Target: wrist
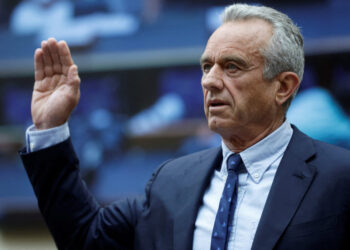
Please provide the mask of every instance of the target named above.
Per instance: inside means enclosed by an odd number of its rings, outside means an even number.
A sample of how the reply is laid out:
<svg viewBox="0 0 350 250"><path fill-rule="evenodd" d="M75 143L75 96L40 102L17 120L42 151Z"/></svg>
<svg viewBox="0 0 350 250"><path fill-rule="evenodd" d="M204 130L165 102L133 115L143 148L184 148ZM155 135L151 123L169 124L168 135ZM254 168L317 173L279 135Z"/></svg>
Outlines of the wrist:
<svg viewBox="0 0 350 250"><path fill-rule="evenodd" d="M67 122L65 121L63 122L50 123L44 122L33 122L36 130L40 131L41 130L46 130L61 126L62 125Z"/></svg>

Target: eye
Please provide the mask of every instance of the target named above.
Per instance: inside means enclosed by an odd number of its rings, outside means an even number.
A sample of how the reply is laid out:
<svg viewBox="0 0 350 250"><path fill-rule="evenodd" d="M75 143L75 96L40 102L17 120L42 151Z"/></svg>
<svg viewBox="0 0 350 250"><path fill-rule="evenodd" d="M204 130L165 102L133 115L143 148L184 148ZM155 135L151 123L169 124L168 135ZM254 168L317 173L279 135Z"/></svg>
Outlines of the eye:
<svg viewBox="0 0 350 250"><path fill-rule="evenodd" d="M227 63L226 65L226 69L230 71L231 72L235 72L240 69L234 64L232 63Z"/></svg>
<svg viewBox="0 0 350 250"><path fill-rule="evenodd" d="M211 65L207 63L204 63L202 66L202 71L206 73L208 73L210 71L211 67Z"/></svg>

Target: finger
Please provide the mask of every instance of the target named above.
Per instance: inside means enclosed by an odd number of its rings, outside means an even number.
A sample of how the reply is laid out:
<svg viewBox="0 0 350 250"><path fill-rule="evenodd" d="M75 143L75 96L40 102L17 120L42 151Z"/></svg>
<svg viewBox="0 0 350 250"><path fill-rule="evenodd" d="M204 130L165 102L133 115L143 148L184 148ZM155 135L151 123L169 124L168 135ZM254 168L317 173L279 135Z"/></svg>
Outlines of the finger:
<svg viewBox="0 0 350 250"><path fill-rule="evenodd" d="M41 46L42 44L43 55L44 67L45 75L48 76L52 76L53 74L53 68L52 61L47 41L42 41Z"/></svg>
<svg viewBox="0 0 350 250"><path fill-rule="evenodd" d="M62 41L58 42L58 50L63 73L68 75L68 71L71 65L72 67L73 63L73 60L68 46L65 41Z"/></svg>
<svg viewBox="0 0 350 250"><path fill-rule="evenodd" d="M44 72L43 52L41 48L39 48L37 49L36 50L34 56L34 61L35 77L35 81L39 81L43 79L45 75Z"/></svg>
<svg viewBox="0 0 350 250"><path fill-rule="evenodd" d="M75 85L75 87L79 87L80 83L80 78L79 78L77 65L74 64L70 66L68 70L68 83L72 85Z"/></svg>
<svg viewBox="0 0 350 250"><path fill-rule="evenodd" d="M54 73L58 73L58 74L62 73L62 69L60 59L59 60L58 48L57 41L53 38L49 38L48 41L48 46L51 56L51 57L53 64L53 69Z"/></svg>

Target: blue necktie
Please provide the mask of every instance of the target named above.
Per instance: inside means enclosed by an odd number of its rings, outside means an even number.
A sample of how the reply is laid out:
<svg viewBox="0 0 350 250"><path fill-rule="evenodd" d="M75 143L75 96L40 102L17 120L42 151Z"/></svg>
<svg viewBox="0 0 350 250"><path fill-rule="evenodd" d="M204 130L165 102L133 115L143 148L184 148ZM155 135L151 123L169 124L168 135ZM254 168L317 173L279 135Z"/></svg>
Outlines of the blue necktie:
<svg viewBox="0 0 350 250"><path fill-rule="evenodd" d="M239 154L232 154L227 160L227 166L228 174L224 189L222 195L216 217L212 234L211 245L211 250L226 250L229 236L232 226L233 216L237 201L238 175L238 173L241 168L242 160Z"/></svg>

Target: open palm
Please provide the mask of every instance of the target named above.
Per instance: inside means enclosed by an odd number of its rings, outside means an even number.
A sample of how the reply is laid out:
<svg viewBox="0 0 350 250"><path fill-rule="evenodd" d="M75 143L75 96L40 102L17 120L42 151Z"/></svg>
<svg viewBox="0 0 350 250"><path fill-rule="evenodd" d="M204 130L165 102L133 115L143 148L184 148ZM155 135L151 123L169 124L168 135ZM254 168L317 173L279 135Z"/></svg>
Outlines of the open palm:
<svg viewBox="0 0 350 250"><path fill-rule="evenodd" d="M80 79L78 75L77 66L74 64L67 44L63 41L57 42L55 39L51 38L47 41L43 41L40 48L35 51L34 59L35 65L35 81L32 99L31 111L34 124L37 129L46 129L58 126L64 123L68 120L70 114L79 101L80 95Z"/></svg>

